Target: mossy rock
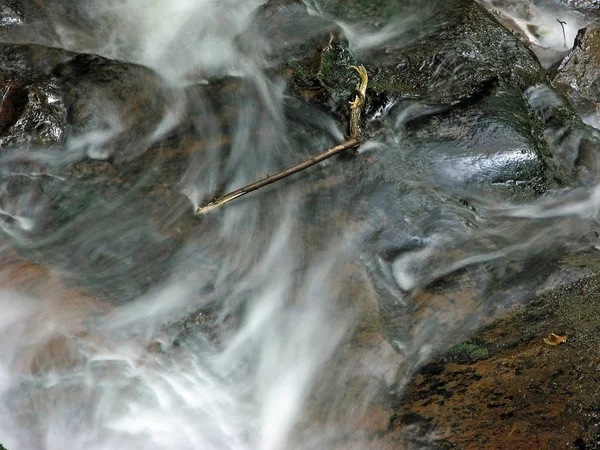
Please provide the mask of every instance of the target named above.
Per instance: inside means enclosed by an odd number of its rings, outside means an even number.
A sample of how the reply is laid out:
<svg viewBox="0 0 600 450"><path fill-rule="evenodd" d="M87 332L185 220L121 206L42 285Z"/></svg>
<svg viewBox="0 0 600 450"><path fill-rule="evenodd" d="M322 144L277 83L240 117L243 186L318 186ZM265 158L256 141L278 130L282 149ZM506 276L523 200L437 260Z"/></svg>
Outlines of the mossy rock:
<svg viewBox="0 0 600 450"><path fill-rule="evenodd" d="M448 352L446 357L454 362L461 363L469 363L489 357L490 353L488 348L474 343L464 343L453 346Z"/></svg>

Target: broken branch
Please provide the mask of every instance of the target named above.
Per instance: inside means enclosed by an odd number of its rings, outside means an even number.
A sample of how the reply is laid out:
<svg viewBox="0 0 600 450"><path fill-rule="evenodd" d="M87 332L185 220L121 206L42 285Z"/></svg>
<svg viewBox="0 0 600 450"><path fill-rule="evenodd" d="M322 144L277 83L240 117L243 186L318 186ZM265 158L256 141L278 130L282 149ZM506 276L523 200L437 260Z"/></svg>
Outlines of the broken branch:
<svg viewBox="0 0 600 450"><path fill-rule="evenodd" d="M291 175L314 165L339 153L348 149L358 147L360 142L356 139L351 139L331 148L322 153L283 171L241 188L223 196L215 199L204 206L197 208L196 215L204 214L237 198Z"/></svg>

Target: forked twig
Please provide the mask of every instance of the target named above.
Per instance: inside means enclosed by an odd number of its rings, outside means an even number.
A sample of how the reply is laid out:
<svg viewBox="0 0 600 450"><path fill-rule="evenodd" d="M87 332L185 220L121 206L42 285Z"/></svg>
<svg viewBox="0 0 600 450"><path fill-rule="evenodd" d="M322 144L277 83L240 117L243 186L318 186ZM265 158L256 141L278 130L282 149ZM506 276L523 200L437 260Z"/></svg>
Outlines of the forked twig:
<svg viewBox="0 0 600 450"><path fill-rule="evenodd" d="M351 112L349 122L349 138L343 143L329 149L324 152L274 175L272 175L220 197L214 199L207 204L197 208L195 214L200 215L208 212L233 200L305 169L346 150L351 148L355 148L360 145L359 138L359 124L361 112L365 99L368 80L368 76L364 66L350 66L349 68L356 70L360 77L360 82L355 89L357 93L355 99L350 104Z"/></svg>
<svg viewBox="0 0 600 450"><path fill-rule="evenodd" d="M564 48L568 48L567 47L566 35L564 26L565 25L568 23L564 21L559 20L561 19L556 19L559 23L561 25L563 37L564 43Z"/></svg>

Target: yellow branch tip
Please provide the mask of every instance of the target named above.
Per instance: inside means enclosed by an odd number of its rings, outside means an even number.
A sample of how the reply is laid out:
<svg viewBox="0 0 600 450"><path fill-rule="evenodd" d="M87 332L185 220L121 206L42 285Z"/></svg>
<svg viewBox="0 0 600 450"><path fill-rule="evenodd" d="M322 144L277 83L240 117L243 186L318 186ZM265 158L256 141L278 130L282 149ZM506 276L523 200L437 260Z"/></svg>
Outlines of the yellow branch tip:
<svg viewBox="0 0 600 450"><path fill-rule="evenodd" d="M347 68L352 69L356 71L360 78L360 82L357 84L356 89L357 94L355 99L350 102L351 109L355 109L360 107L363 103L366 95L366 91L368 83L368 75L366 70L363 65L358 66L352 65Z"/></svg>

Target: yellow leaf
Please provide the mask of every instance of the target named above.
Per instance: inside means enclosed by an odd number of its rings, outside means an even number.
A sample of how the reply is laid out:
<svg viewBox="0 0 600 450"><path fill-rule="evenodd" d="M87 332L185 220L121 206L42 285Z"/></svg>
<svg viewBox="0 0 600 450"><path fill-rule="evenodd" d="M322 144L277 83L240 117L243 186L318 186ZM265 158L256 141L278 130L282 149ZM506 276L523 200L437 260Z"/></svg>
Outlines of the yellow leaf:
<svg viewBox="0 0 600 450"><path fill-rule="evenodd" d="M567 341L567 335L561 336L554 333L550 333L547 337L543 338L544 343L548 345L558 345L562 343Z"/></svg>

